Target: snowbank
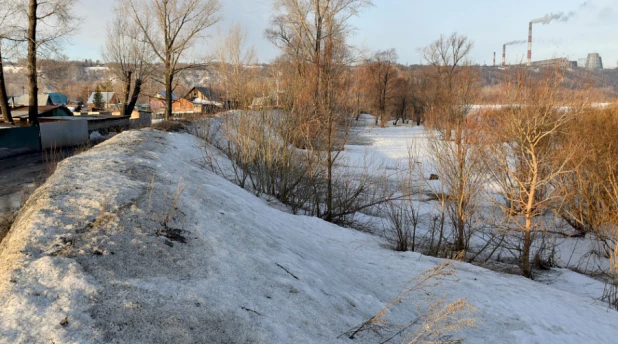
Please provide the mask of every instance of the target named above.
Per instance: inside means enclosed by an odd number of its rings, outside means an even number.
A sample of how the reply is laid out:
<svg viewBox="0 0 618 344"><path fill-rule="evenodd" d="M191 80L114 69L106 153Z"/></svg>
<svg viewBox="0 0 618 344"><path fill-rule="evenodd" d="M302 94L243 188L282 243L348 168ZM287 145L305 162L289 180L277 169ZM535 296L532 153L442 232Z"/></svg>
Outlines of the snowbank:
<svg viewBox="0 0 618 344"><path fill-rule="evenodd" d="M409 279L442 261L415 253L389 251L376 237L329 224L318 219L287 214L203 168L202 142L189 135L143 130L122 133L87 152L61 162L55 174L33 194L20 214L12 231L0 247L0 342L105 343L352 343L379 342L374 334L361 334L354 341L340 335L373 315L401 292ZM467 264L456 264L460 281L449 285L449 298L464 297L478 308L479 328L460 333L471 343L615 343L618 315L593 299L519 277L504 275ZM403 304L390 320L400 325L416 318L416 306Z"/></svg>

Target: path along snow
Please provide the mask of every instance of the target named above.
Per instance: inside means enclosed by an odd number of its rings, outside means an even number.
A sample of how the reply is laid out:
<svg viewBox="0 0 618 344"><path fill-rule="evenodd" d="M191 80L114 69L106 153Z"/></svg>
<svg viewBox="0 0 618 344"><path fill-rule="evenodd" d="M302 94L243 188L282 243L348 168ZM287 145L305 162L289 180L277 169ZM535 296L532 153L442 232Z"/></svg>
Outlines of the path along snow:
<svg viewBox="0 0 618 344"><path fill-rule="evenodd" d="M315 218L287 214L203 168L202 142L190 135L144 130L123 133L85 153L62 161L54 175L31 196L0 250L0 343L50 342L59 343L361 343L378 341L371 335L360 335L353 341L341 334L372 316L401 292L409 279L442 261L411 252L392 252L377 237L336 226ZM459 333L470 343L616 343L618 314L591 299L513 275L504 275L467 264L456 263L460 281L449 285L449 298L465 298L478 308L479 328ZM391 316L394 323L404 324L417 317L415 305L403 303Z"/></svg>

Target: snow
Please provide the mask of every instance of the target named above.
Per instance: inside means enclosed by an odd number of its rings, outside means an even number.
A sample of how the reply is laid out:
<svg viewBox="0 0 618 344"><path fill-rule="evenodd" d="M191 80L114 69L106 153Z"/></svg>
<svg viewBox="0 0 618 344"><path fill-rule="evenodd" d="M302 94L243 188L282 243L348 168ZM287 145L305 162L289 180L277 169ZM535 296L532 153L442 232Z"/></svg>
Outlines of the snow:
<svg viewBox="0 0 618 344"><path fill-rule="evenodd" d="M402 291L410 279L443 261L417 253L390 251L379 237L340 227L312 217L295 216L270 206L266 201L212 173L204 167L203 142L190 135L146 130L121 133L88 151L60 162L55 174L31 196L0 248L0 343L52 342L59 343L223 343L379 343L374 333L361 333L353 340L340 335L371 317ZM478 309L478 327L458 333L469 343L615 343L618 314L590 296L598 291L581 292L592 281L572 272L558 270L552 280L537 282L519 276L502 274L465 263L455 263L460 282L447 282L448 299L464 298ZM366 133L384 159L402 158L406 135L423 135L419 128L394 127L383 133L376 129ZM418 317L415 300L398 305L388 319L395 324L404 324ZM160 235L163 227L180 229L185 244Z"/></svg>

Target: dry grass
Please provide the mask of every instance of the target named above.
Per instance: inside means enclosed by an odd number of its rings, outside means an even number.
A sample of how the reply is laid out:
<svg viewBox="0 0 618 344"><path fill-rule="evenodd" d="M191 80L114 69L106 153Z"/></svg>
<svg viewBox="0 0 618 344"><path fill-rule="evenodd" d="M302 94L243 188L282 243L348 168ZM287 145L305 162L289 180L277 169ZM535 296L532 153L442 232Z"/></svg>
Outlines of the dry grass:
<svg viewBox="0 0 618 344"><path fill-rule="evenodd" d="M389 342L398 336L402 336L405 343L461 343L464 338L456 338L452 335L464 329L476 327L477 319L473 317L477 311L475 307L462 299L458 299L452 302L447 302L445 282L455 282L459 280L456 274L454 264L450 261L445 261L433 268L426 270L408 282L408 287L397 297L372 317L358 326L343 334L351 339L363 332L368 331L384 334L384 339L380 344ZM416 303L417 310L421 315L405 325L394 325L388 319L388 313L396 307L411 302ZM400 330L388 333L391 328L400 328Z"/></svg>

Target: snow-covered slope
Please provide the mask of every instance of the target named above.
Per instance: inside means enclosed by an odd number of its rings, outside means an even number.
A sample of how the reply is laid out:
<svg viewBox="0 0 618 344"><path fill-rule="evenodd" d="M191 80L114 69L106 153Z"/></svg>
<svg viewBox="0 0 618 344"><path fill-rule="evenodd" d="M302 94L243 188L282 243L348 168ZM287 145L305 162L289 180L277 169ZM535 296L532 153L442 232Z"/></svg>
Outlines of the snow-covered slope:
<svg viewBox="0 0 618 344"><path fill-rule="evenodd" d="M146 131L132 131L123 133L85 153L63 161L55 173L28 201L12 230L0 247L0 342L83 343L350 343L379 342L374 334L365 333L352 340L340 335L373 315L401 292L409 279L442 261L410 252L389 251L378 238L324 222L318 219L284 213L203 168L202 142L189 135ZM459 333L470 343L616 343L618 314L589 298L511 275L504 275L467 264L455 264L461 281L447 284L450 299L463 297L478 308L479 327ZM414 301L400 305L390 320L399 325L417 318Z"/></svg>

